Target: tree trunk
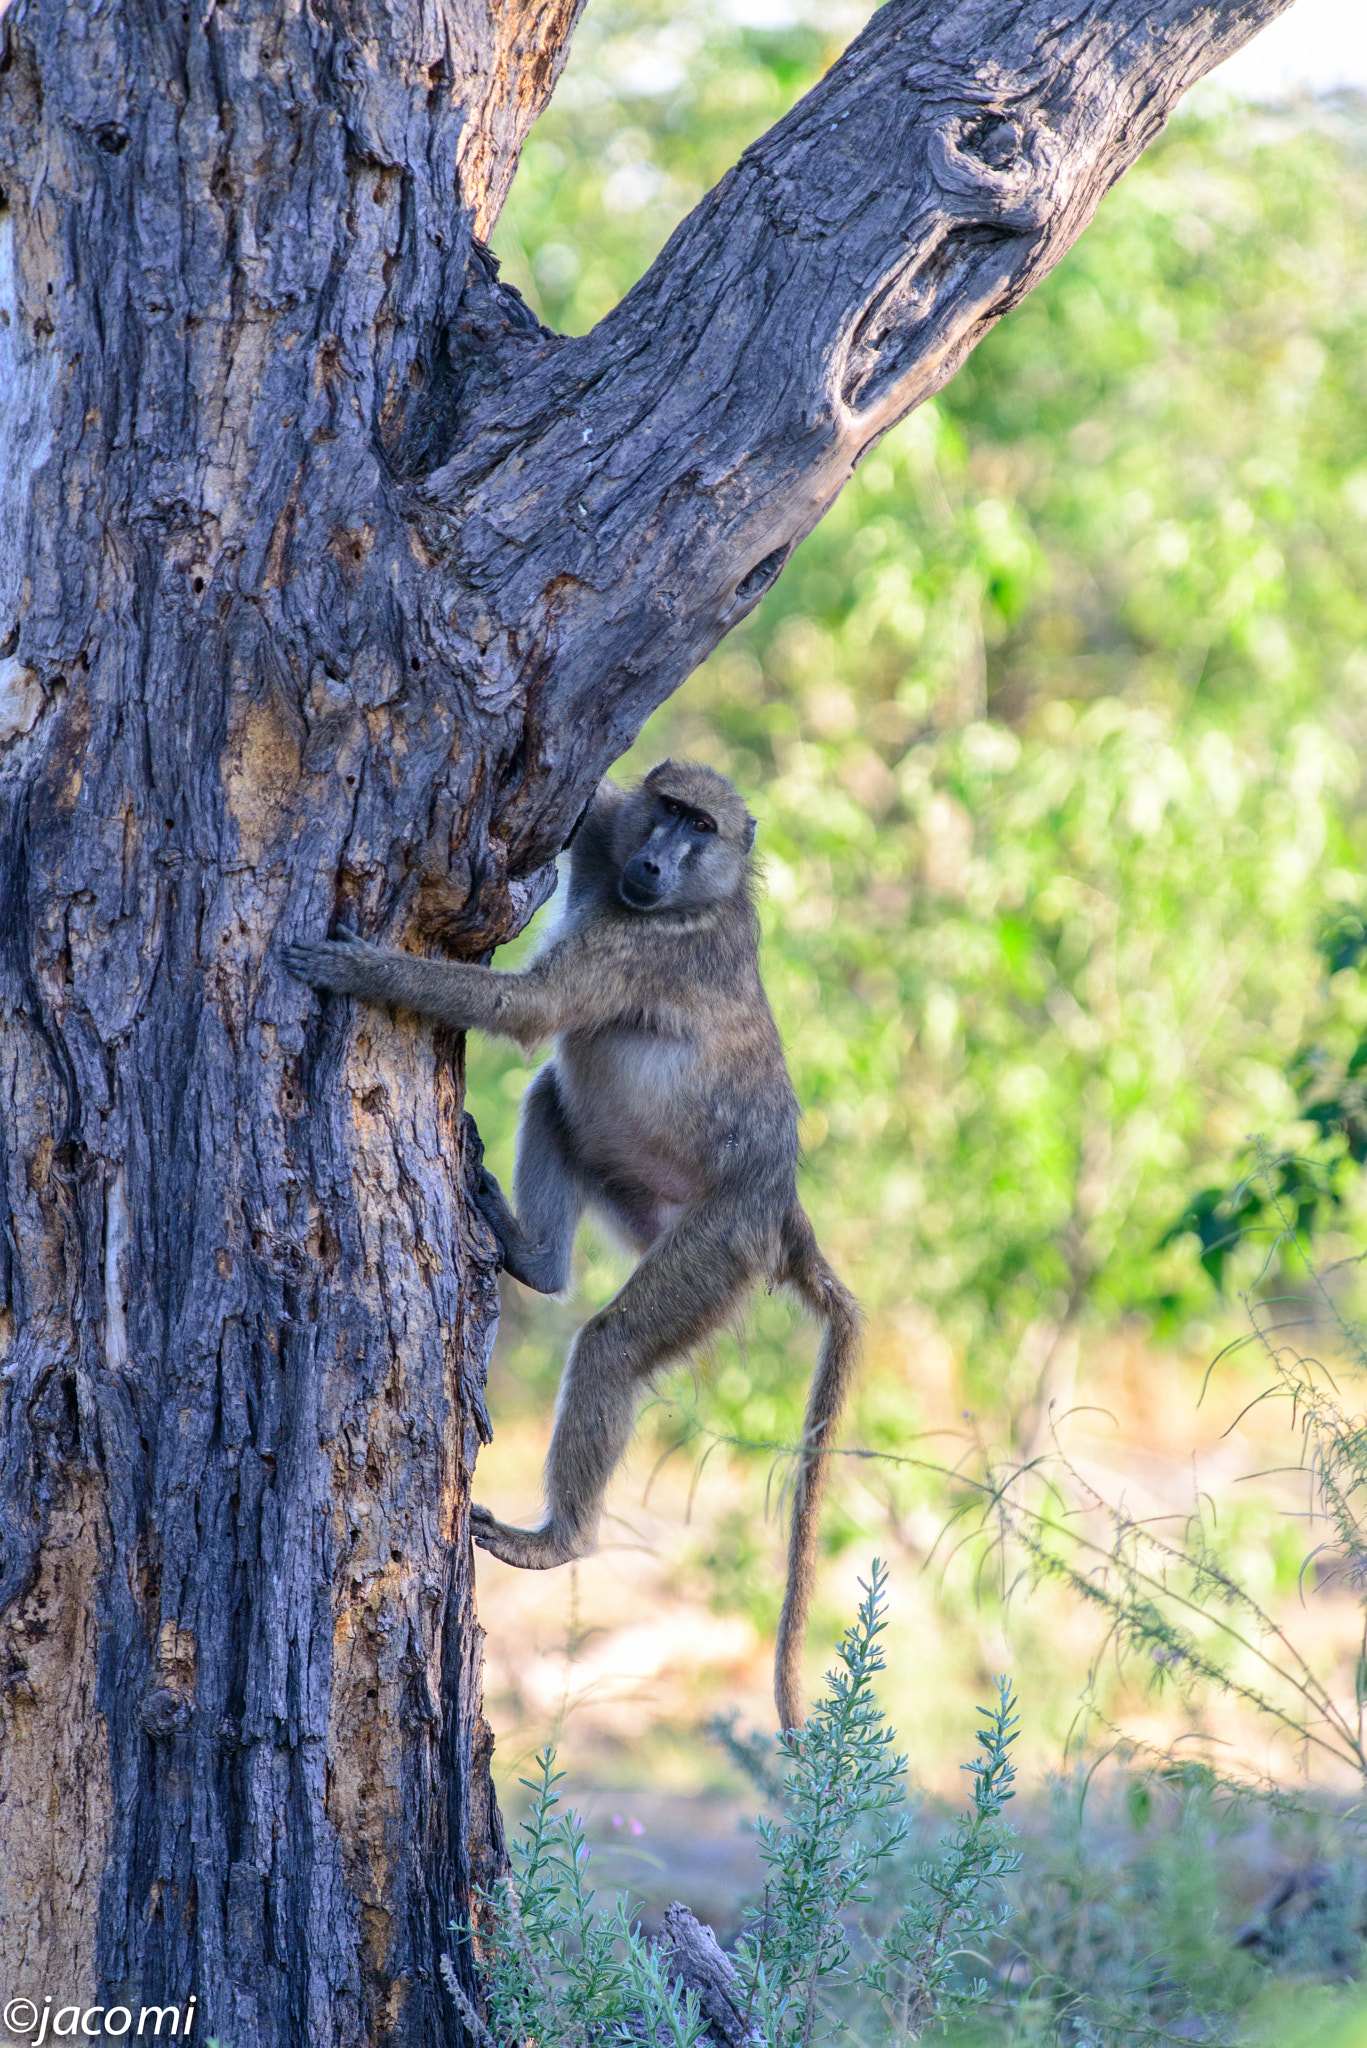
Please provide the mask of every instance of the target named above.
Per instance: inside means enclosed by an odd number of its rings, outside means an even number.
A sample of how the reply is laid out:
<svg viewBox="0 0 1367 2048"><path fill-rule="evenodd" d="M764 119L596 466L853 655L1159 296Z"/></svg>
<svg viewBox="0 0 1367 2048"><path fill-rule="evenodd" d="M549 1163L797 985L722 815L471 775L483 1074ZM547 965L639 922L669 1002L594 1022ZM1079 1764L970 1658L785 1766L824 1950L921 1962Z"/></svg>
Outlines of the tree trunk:
<svg viewBox="0 0 1367 2048"><path fill-rule="evenodd" d="M0 26L0 1367L0 1995L87 2009L197 2003L196 2030L232 2046L458 2037L436 1959L502 1852L489 1778L466 1515L497 1305L491 1244L463 1193L476 1140L462 1120L462 1048L403 1017L319 1000L280 970L278 944L346 920L368 935L472 958L514 934L553 887L553 860L600 776L649 713L757 600L863 455L1059 257L1184 88L1279 10L1282 0L893 1L812 94L708 196L618 311L577 341L542 331L483 248L583 0L188 0L16 0Z"/></svg>

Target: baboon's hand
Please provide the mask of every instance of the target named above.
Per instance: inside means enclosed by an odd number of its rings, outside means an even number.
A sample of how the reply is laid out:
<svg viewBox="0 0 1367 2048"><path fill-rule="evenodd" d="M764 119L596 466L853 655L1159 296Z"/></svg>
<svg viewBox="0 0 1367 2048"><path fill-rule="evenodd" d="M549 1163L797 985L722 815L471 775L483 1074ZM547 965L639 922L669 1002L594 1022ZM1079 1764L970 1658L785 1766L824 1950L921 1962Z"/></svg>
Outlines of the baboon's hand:
<svg viewBox="0 0 1367 2048"><path fill-rule="evenodd" d="M378 982L382 950L359 938L344 927L338 927L343 936L331 940L293 943L282 948L283 963L291 974L317 988L345 994L364 995L372 992Z"/></svg>
<svg viewBox="0 0 1367 2048"><path fill-rule="evenodd" d="M529 1531L501 1523L486 1509L472 1504L470 1511L471 1536L476 1545L511 1565L526 1569L547 1569L573 1560L588 1553L594 1547L569 1531L558 1530L553 1524Z"/></svg>

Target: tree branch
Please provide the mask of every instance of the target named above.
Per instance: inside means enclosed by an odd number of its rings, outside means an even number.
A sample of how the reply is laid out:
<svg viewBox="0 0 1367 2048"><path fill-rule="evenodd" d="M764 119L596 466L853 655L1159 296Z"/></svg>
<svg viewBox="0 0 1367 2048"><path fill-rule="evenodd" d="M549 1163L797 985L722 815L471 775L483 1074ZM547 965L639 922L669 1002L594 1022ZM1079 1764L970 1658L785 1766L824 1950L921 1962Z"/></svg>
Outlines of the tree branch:
<svg viewBox="0 0 1367 2048"><path fill-rule="evenodd" d="M680 226L646 277L588 337L564 340L502 324L506 340L462 391L457 450L414 491L410 511L429 561L477 596L472 616L433 628L451 661L479 673L488 704L526 703L523 758L545 756L550 732L569 733L596 773L626 747L646 716L755 604L879 437L948 380L983 335L1055 265L1088 223L1103 194L1157 134L1180 95L1287 5L1289 0L1096 0L1064 10L1051 0L891 0L812 93L756 145ZM555 775L525 779L503 827L514 874L553 854L585 785L564 773L563 747ZM490 284L489 304L506 309L513 295Z"/></svg>

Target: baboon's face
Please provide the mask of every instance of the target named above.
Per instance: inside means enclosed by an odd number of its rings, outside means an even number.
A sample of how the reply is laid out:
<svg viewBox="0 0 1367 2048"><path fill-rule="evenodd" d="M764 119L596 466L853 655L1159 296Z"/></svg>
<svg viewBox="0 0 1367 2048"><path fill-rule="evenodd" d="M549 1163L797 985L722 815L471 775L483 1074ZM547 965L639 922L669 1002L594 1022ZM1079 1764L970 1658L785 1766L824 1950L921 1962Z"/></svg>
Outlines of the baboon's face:
<svg viewBox="0 0 1367 2048"><path fill-rule="evenodd" d="M697 801L692 791L675 795L666 788L651 788L648 779L623 822L627 829L618 887L621 900L634 910L698 909L736 892L744 873L746 850L734 844L734 821Z"/></svg>

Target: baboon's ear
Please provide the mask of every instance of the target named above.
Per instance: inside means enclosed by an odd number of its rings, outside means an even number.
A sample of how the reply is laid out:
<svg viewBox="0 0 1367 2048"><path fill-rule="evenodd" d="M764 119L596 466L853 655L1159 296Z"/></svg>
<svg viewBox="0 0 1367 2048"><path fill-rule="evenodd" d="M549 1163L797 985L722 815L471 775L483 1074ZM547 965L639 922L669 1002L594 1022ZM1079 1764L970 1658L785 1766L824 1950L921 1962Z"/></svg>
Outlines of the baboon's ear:
<svg viewBox="0 0 1367 2048"><path fill-rule="evenodd" d="M753 849L756 833L756 819L747 812L746 817L745 849L748 853Z"/></svg>

